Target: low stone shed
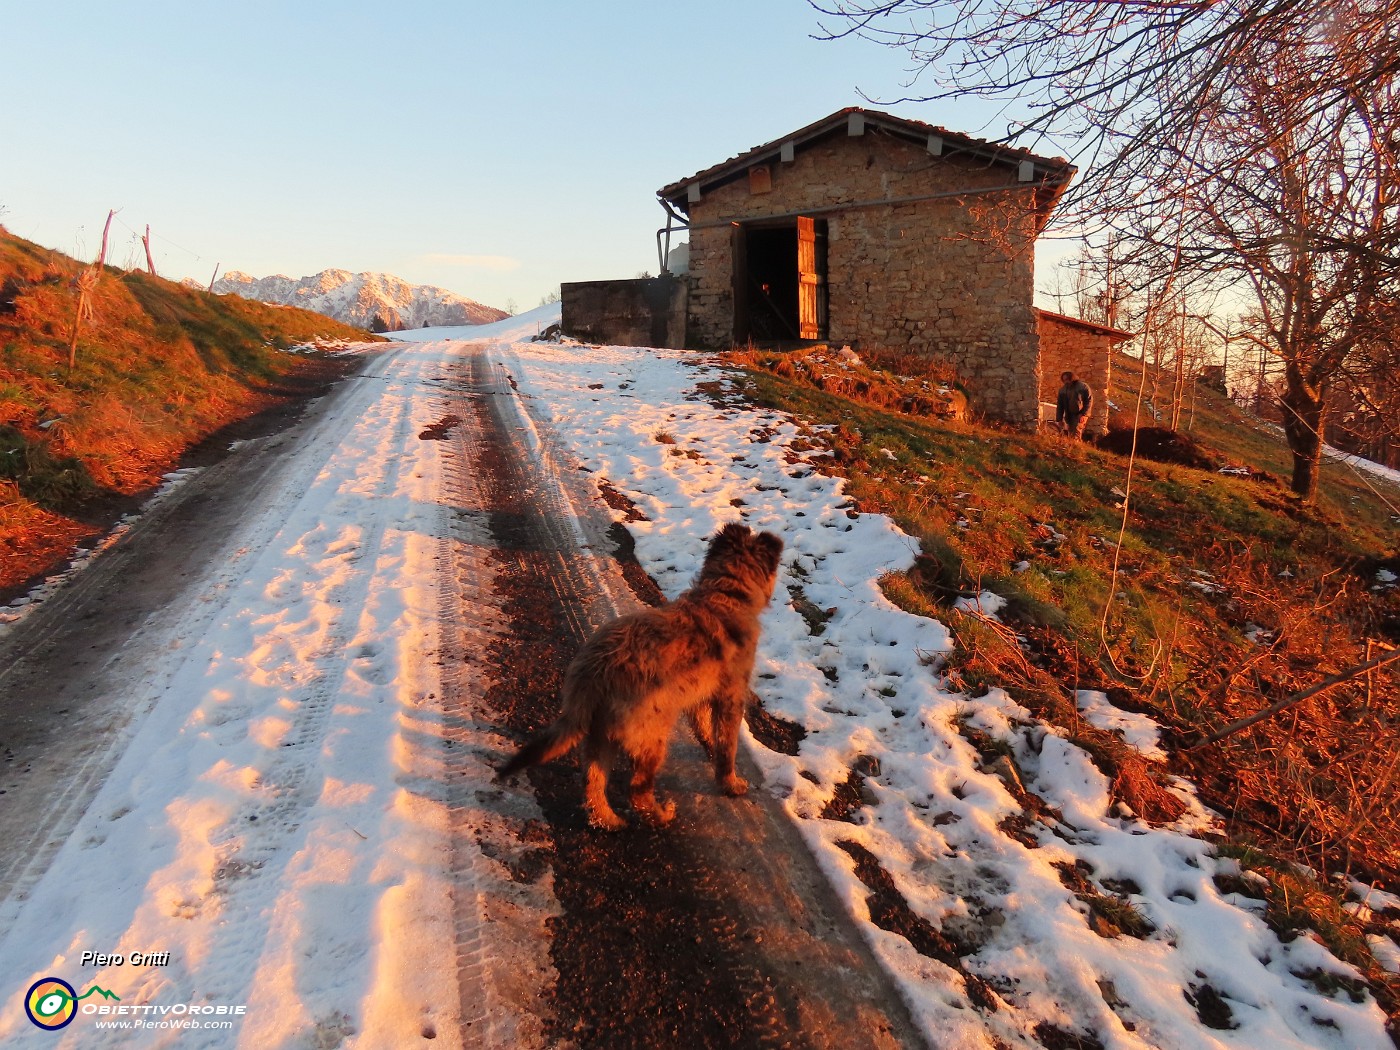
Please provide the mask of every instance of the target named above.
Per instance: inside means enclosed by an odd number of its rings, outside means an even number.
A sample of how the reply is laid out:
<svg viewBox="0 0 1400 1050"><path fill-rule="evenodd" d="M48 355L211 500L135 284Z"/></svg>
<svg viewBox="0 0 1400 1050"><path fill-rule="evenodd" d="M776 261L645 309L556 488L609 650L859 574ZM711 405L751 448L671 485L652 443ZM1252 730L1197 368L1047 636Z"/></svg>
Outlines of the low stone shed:
<svg viewBox="0 0 1400 1050"><path fill-rule="evenodd" d="M1063 158L1048 158L873 110L849 108L660 189L658 195L689 244L687 345L703 348L824 341L913 352L952 365L981 413L1025 426L1036 425L1041 397L1040 322L1034 306L1034 244L1076 169Z"/></svg>
<svg viewBox="0 0 1400 1050"><path fill-rule="evenodd" d="M687 312L687 288L685 279L667 274L654 278L563 283L561 287L562 312L561 327L568 336L590 343L682 349L686 344Z"/></svg>
<svg viewBox="0 0 1400 1050"><path fill-rule="evenodd" d="M1037 309L1040 350L1040 394L1043 416L1054 419L1055 403L1063 372L1070 371L1090 387L1094 398L1086 423L1086 433L1101 434L1108 429L1109 406L1107 397L1112 351L1118 345L1134 337L1130 332L1073 317Z"/></svg>

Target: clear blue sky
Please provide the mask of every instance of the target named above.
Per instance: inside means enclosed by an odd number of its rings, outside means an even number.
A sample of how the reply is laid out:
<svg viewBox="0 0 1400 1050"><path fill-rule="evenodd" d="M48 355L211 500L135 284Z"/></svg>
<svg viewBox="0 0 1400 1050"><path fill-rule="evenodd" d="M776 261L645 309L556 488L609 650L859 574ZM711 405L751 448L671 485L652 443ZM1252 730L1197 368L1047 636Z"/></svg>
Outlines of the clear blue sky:
<svg viewBox="0 0 1400 1050"><path fill-rule="evenodd" d="M657 268L653 233L665 221L655 189L847 105L864 105L857 87L880 99L899 96L907 56L866 41L813 41L819 18L803 0L539 2L358 2L127 3L2 0L0 72L0 222L17 235L87 258L95 256L108 207L120 208L108 257L120 266L143 259L133 234L151 224L158 272L207 281L216 264L256 275L307 275L329 267L393 273L413 283L436 284L492 305L531 307L562 281L626 277ZM991 138L1004 133L1005 123L990 106L883 106L902 115Z"/></svg>

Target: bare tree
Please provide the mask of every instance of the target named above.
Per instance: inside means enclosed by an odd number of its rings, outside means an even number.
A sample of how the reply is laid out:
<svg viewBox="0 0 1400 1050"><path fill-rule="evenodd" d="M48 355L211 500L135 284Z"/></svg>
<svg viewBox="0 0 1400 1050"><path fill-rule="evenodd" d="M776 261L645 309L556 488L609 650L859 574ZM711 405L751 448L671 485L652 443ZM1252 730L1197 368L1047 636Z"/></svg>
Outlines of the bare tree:
<svg viewBox="0 0 1400 1050"><path fill-rule="evenodd" d="M1338 378L1336 411L1327 435L1329 442L1352 452L1392 467L1400 466L1400 336L1400 301L1387 303L1378 313L1382 319L1376 331L1367 333L1358 348L1349 358Z"/></svg>
<svg viewBox="0 0 1400 1050"><path fill-rule="evenodd" d="M1048 287L1042 288L1042 293L1054 299L1057 311L1091 322L1117 328L1130 327L1137 319L1133 315L1138 306L1135 295L1125 282L1116 242L1111 237L1102 245L1081 241L1076 253L1058 262Z"/></svg>
<svg viewBox="0 0 1400 1050"><path fill-rule="evenodd" d="M808 0L821 17L825 39L859 35L907 51L913 63L906 95L885 102L924 102L973 96L1016 101L1030 115L1009 127L1006 137L1068 139L1088 164L1073 197L1092 201L1100 185L1140 174L1138 157L1168 140L1187 156L1212 134L1210 117L1266 51L1307 49L1312 61L1308 73L1319 109L1392 82L1400 68L1400 0L984 0Z"/></svg>
<svg viewBox="0 0 1400 1050"><path fill-rule="evenodd" d="M1400 175L1394 147L1400 144L1400 115L1394 81L1368 96L1343 95L1330 106L1319 106L1306 80L1297 52L1280 51L1242 75L1228 112L1212 116L1216 134L1200 150L1191 172L1164 187L1182 195L1184 266L1205 280L1248 286L1267 349L1283 363L1283 423L1294 458L1293 491L1307 500L1315 496L1330 391L1351 357L1375 338L1388 317L1383 307L1400 289ZM1134 217L1141 235L1154 236ZM1276 129L1261 143L1260 130Z"/></svg>
<svg viewBox="0 0 1400 1050"><path fill-rule="evenodd" d="M1175 286L1245 289L1269 351L1283 363L1285 383L1281 404L1294 464L1293 490L1306 499L1314 497L1329 393L1348 360L1378 330L1400 270L1397 151L1400 147L1400 0L1181 0L1012 0L811 0L826 17L828 36L862 35L908 50L915 70L908 101L972 94L1016 100L1031 116L1009 131L1049 138L1074 136L1087 173L1068 201L1067 220L1113 232L1136 267L1139 288L1170 271Z"/></svg>

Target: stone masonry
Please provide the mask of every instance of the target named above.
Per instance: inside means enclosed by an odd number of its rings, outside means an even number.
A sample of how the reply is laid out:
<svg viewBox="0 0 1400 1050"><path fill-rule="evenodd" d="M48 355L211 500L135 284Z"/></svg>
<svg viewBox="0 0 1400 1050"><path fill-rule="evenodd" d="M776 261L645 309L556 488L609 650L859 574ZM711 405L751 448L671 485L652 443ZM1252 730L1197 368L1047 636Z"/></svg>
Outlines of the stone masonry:
<svg viewBox="0 0 1400 1050"><path fill-rule="evenodd" d="M588 343L677 348L685 346L687 319L687 285L684 280L669 276L640 279L562 283L561 288L561 328L564 334Z"/></svg>

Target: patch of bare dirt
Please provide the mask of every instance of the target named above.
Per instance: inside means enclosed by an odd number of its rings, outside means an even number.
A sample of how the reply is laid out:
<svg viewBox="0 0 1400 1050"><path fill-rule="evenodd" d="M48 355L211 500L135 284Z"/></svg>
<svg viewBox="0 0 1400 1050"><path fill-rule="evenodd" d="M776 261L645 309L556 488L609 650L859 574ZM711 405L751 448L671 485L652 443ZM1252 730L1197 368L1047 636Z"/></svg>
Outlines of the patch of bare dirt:
<svg viewBox="0 0 1400 1050"><path fill-rule="evenodd" d="M877 805L877 799L866 783L867 776L878 774L878 762L870 756L860 755L854 761L845 780L836 786L832 797L823 808L821 815L823 819L853 822L853 813L862 807Z"/></svg>
<svg viewBox="0 0 1400 1050"><path fill-rule="evenodd" d="M1211 471L1217 470L1222 464L1218 458L1184 433L1161 427L1139 427L1136 432L1136 455L1153 461L1176 464ZM1110 430L1097 440L1096 445L1103 450L1126 456L1133 451L1134 431L1130 428Z"/></svg>
<svg viewBox="0 0 1400 1050"><path fill-rule="evenodd" d="M462 423L461 417L449 414L422 430L418 436L420 440L431 440L442 441L447 440L454 429Z"/></svg>
<svg viewBox="0 0 1400 1050"><path fill-rule="evenodd" d="M801 742L808 735L805 727L798 723L781 717L766 710L757 696L751 693L746 715L746 721L753 736L765 747L773 751L790 756L798 754Z"/></svg>
<svg viewBox="0 0 1400 1050"><path fill-rule="evenodd" d="M920 954L938 961L960 973L964 978L966 994L975 1008L987 1013L997 1012L1000 1004L996 995L982 978L965 971L961 960L962 956L971 952L972 946L961 946L912 910L890 876L871 852L859 844L846 839L836 844L854 860L856 877L871 891L866 901L872 922L880 928L904 937Z"/></svg>
<svg viewBox="0 0 1400 1050"><path fill-rule="evenodd" d="M621 492L606 479L598 478L597 483L601 495L605 503L611 508L623 513L625 522L633 522L650 520L636 505L633 501Z"/></svg>

